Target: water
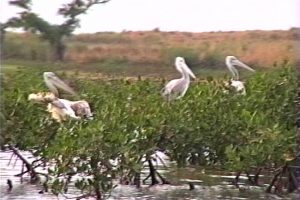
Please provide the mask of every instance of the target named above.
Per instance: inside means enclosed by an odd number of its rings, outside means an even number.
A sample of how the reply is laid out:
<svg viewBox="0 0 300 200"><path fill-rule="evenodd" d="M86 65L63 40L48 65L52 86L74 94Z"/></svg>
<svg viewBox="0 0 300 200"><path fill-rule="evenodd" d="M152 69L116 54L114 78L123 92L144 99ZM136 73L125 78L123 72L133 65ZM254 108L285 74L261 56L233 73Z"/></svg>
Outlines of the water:
<svg viewBox="0 0 300 200"><path fill-rule="evenodd" d="M242 189L238 189L234 186L230 184L233 176L215 175L206 175L212 173L190 168L180 169L170 166L165 171L161 170L159 172L172 181L173 185L157 185L149 187L148 185L143 185L140 189L127 185L118 185L112 192L108 200L171 200L179 199L182 200L196 200L200 199L204 200L223 199L292 199L296 199L296 194L291 194L287 196L281 197L275 195L264 193L265 187L243 186ZM11 161L9 166L8 164L12 154L11 152L0 152L0 200L22 200L26 199L35 200L48 200L57 199L61 200L68 199L63 195L56 196L49 193L40 194L42 186L38 184L30 184L28 176L24 176L23 180L13 175L20 173L22 165L20 160L15 161L15 156ZM70 188L66 197L73 197L81 194L73 188ZM13 184L13 189L8 191L7 179L11 180ZM188 182L192 182L196 185L194 190L189 190ZM30 159L30 155L23 152L25 157ZM172 164L164 158L164 159L168 166ZM157 163L156 165L161 167L161 163ZM144 173L148 173L147 169Z"/></svg>

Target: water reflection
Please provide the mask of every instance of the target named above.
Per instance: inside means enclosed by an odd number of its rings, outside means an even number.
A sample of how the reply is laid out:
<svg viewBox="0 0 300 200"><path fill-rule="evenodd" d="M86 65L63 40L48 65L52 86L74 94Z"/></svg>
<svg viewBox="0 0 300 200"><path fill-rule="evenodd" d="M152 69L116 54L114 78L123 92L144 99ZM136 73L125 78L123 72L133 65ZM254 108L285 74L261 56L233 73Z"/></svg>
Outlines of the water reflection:
<svg viewBox="0 0 300 200"><path fill-rule="evenodd" d="M156 185L151 187L144 185L139 189L132 186L124 185L120 185L115 188L108 199L113 200L164 200L180 199L193 200L200 199L204 200L221 199L296 199L296 195L293 194L283 197L281 197L264 193L265 187L256 187L244 186L243 189L238 189L229 184L231 176L227 177L216 175L207 175L213 172L203 172L203 170L191 169L193 168L177 169L171 165L168 169L160 172L176 185ZM8 164L12 154L9 152L0 152L0 188L1 200L24 200L22 199L39 200L67 199L61 195L57 197L49 193L39 194L42 188L40 185L33 185L28 182L29 177L25 176L22 184L20 178L13 175L20 173L22 165L22 161L13 159L8 167ZM68 197L73 197L76 195L81 195L74 188L70 188ZM13 187L11 191L8 191L7 179L12 180ZM192 182L196 185L194 190L189 190L188 182ZM147 176L148 171L145 172Z"/></svg>

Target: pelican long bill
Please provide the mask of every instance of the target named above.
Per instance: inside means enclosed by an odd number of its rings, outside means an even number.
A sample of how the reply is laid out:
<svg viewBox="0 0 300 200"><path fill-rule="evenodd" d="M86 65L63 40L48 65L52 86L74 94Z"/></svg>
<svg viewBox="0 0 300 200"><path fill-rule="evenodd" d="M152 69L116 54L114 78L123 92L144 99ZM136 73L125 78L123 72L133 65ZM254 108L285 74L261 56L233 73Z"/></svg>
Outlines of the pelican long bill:
<svg viewBox="0 0 300 200"><path fill-rule="evenodd" d="M58 96L58 92L57 88L59 88L73 95L77 95L76 94L73 89L56 76L53 72L44 72L43 75L45 83L48 87L56 96Z"/></svg>
<svg viewBox="0 0 300 200"><path fill-rule="evenodd" d="M186 64L183 64L183 68L185 72L186 71L192 78L196 79L196 76L194 74Z"/></svg>
<svg viewBox="0 0 300 200"><path fill-rule="evenodd" d="M233 62L234 64L239 66L250 71L255 72L255 70L250 67L242 62L238 60L234 60Z"/></svg>

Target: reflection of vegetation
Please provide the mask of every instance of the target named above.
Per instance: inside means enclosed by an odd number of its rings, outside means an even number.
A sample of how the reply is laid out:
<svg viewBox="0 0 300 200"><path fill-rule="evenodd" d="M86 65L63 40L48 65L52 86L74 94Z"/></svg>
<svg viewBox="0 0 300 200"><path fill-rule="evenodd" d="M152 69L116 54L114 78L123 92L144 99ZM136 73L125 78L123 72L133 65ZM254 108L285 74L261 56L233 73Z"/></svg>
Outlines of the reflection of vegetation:
<svg viewBox="0 0 300 200"><path fill-rule="evenodd" d="M163 102L159 94L162 84L148 80L142 80L135 82L128 80L119 80L107 81L99 80L91 81L87 80L75 82L76 88L87 101L91 102L96 118L92 121L69 121L62 125L54 123L44 111L44 107L31 104L27 100L27 95L35 90L45 90L40 71L27 69L6 73L4 88L4 101L5 107L3 111L6 120L2 132L2 145L7 144L15 145L22 150L29 150L55 164L49 172L52 176L52 189L54 193L61 192L67 188L69 178L75 175L83 175L81 179L77 180L75 186L86 193L96 193L99 200L104 193L112 190L114 178L125 178L131 181L141 172L142 166L141 160L144 155L148 158L157 149L163 150L180 166L191 164L205 166L212 166L227 170L246 171L252 168L280 166L291 160L295 157L295 111L296 79L294 69L288 66L284 66L280 69L266 73L256 73L247 80L247 96L223 93L221 82L217 80L211 80L207 82L192 83L191 88L183 100L173 102L169 104Z"/></svg>

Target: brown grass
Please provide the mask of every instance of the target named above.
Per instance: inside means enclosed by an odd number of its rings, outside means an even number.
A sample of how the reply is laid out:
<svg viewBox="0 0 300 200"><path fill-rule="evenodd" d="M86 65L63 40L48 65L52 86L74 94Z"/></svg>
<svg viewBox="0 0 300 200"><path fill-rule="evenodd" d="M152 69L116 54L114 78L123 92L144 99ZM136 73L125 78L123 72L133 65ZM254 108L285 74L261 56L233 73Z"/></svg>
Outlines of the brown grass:
<svg viewBox="0 0 300 200"><path fill-rule="evenodd" d="M69 41L69 43L80 41L87 46L86 50L81 52L72 47L68 49L67 56L68 60L75 62L100 62L107 59L114 59L122 61L129 61L135 63L163 63L167 53L165 49L172 48L187 48L196 52L199 61L204 60L209 55L216 55L220 60L224 59L227 55L234 55L238 57L246 63L253 64L262 67L271 67L277 65L285 60L295 63L297 58L297 45L299 46L296 30L292 29L288 31L254 31L232 32L187 33L183 32L161 32L157 31L141 32L104 33L90 34L85 34L73 36Z"/></svg>
<svg viewBox="0 0 300 200"><path fill-rule="evenodd" d="M262 68L266 68L279 66L282 62L288 61L294 65L299 59L298 53L299 41L299 29L295 28L286 31L251 31L229 32L210 32L200 33L151 31L145 32L131 32L131 31L119 33L107 32L92 34L80 34L72 36L66 40L67 47L66 57L66 61L79 64L102 63L108 61L115 63L144 66L155 65L168 66L172 65L175 56L182 56L187 58L194 67L209 68L224 68L224 60L227 55L235 55L247 64ZM38 43L36 37L30 34L16 34L9 33L6 38L4 48L4 58L8 58L39 59L37 60L49 59L49 49L45 48L46 43L42 42Z"/></svg>

